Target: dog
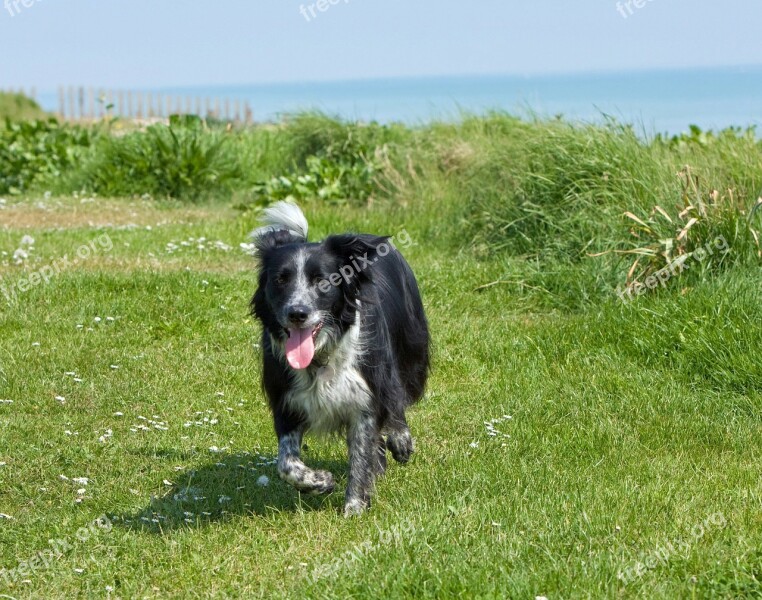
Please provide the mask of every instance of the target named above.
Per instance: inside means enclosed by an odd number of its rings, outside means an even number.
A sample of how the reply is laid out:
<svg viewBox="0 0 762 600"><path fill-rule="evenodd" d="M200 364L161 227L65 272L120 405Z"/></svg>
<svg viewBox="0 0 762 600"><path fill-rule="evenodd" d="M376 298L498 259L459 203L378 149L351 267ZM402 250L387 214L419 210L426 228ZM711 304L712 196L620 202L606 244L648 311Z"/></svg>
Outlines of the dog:
<svg viewBox="0 0 762 600"><path fill-rule="evenodd" d="M329 494L336 488L333 473L309 468L299 457L304 434L346 433L349 467L344 510L345 517L362 514L370 505L375 479L385 472L387 448L398 463L408 463L415 446L406 419L406 409L422 398L430 368L430 339L429 328L415 275L390 238L364 234L333 234L319 243L308 243L308 223L298 205L281 201L264 210L262 227L252 234L259 269L257 289L251 301L251 312L262 323L263 386L270 403L278 442L277 469L280 477L302 493Z"/></svg>

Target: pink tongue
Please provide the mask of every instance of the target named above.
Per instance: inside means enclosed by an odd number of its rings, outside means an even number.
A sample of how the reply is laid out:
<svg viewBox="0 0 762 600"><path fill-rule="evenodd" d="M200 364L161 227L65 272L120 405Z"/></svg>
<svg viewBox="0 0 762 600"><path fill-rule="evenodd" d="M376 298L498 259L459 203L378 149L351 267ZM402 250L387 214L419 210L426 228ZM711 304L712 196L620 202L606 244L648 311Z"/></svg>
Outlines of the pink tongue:
<svg viewBox="0 0 762 600"><path fill-rule="evenodd" d="M291 367L298 370L307 368L313 359L315 351L312 335L312 329L307 328L303 329L289 329L289 337L286 341L286 357Z"/></svg>

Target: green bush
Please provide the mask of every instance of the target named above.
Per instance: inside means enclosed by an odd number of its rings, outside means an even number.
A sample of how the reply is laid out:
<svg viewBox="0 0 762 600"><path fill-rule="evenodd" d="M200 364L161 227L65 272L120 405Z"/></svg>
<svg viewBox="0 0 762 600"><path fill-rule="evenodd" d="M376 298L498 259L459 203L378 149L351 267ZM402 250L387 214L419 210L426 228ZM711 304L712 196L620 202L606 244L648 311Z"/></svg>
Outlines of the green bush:
<svg viewBox="0 0 762 600"><path fill-rule="evenodd" d="M9 119L13 121L26 120L46 120L49 116L39 105L36 101L20 93L16 93L0 92L0 120Z"/></svg>
<svg viewBox="0 0 762 600"><path fill-rule="evenodd" d="M271 201L284 199L297 200L316 198L332 202L340 202L348 199L367 200L375 190L373 178L379 166L373 162L364 159L353 161L336 161L326 157L311 156L306 159L306 168L302 171L298 171L255 184L253 190L255 201L266 204Z"/></svg>
<svg viewBox="0 0 762 600"><path fill-rule="evenodd" d="M283 142L291 151L292 164L289 169L268 178L257 181L251 186L254 203L265 204L274 200L286 199L299 200L317 198L335 203L344 202L364 202L383 192L382 180L384 171L396 157L396 150L411 138L411 130L401 125L390 125L351 123L329 118L321 114L309 113L288 119L279 133L283 138Z"/></svg>
<svg viewBox="0 0 762 600"><path fill-rule="evenodd" d="M84 166L83 187L100 195L113 196L128 196L148 194L152 196L192 200L229 191L241 176L241 168L233 151L229 132L208 129L200 118L187 116L172 116L169 125L152 125L145 131L132 132L122 136L104 136L95 151L93 159Z"/></svg>
<svg viewBox="0 0 762 600"><path fill-rule="evenodd" d="M79 167L82 151L90 146L95 134L84 128L59 124L54 118L46 121L25 121L13 122L6 119L5 128L0 130L0 193L20 194L33 188L52 184L68 170Z"/></svg>

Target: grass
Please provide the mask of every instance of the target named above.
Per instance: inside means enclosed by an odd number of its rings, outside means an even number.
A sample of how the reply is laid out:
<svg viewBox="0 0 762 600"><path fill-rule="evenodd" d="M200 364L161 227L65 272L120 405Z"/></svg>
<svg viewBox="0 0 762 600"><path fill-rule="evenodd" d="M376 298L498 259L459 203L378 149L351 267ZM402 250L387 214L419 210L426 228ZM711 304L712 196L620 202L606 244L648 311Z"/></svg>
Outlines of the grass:
<svg viewBox="0 0 762 600"><path fill-rule="evenodd" d="M12 120L33 119L45 119L48 115L34 100L20 93L0 92L0 120L8 119Z"/></svg>
<svg viewBox="0 0 762 600"><path fill-rule="evenodd" d="M348 229L394 234L404 228L416 244L404 252L419 277L434 337L434 368L426 398L408 415L418 448L409 466L391 465L368 515L350 521L340 517L347 456L341 440L308 440L307 461L339 475L339 491L326 498L303 497L278 479L272 461L277 447L260 385L258 331L246 308L255 283L252 261L239 246L256 223L256 211L232 211L229 197L184 203L176 200L120 199L27 193L0 202L0 284L9 289L47 265L60 265L60 273L9 300L0 289L0 398L14 402L0 404L0 512L13 518L0 518L0 568L12 569L62 539L72 547L10 583L0 570L0 593L13 597L205 598L210 597L592 598L762 597L762 444L760 437L762 326L753 206L761 179L758 145L739 134L733 137L639 141L625 132L517 122L500 116L391 135L382 192L369 203L304 200L313 238ZM707 212L680 251L690 253L716 231L740 231L725 262L689 270L644 295L622 303L615 292L639 255L615 253L648 247L682 231L649 217L654 204L671 211L684 201L679 165L692 164L710 189L734 189L735 210ZM322 127L310 138L305 124L293 139L314 139L316 154L336 132ZM26 234L35 241L20 266L12 256ZM509 226L530 202L535 222ZM88 257L66 266L61 261L93 242ZM631 211L656 233L634 228L623 212ZM105 514L111 528L82 530ZM261 134L277 156L278 132ZM297 156L283 149L279 165ZM738 148L757 153L756 163Z"/></svg>

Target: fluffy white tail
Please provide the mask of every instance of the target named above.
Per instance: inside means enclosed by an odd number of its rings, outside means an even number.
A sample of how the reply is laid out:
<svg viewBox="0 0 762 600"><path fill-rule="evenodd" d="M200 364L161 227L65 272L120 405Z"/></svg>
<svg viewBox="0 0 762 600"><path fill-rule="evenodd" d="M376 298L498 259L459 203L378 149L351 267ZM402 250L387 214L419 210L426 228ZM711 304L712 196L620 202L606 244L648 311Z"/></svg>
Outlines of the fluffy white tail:
<svg viewBox="0 0 762 600"><path fill-rule="evenodd" d="M264 210L261 220L263 226L253 231L251 236L254 241L260 237L270 232L283 230L288 232L304 241L307 241L308 231L308 223L302 211L295 203L287 201L279 201Z"/></svg>

